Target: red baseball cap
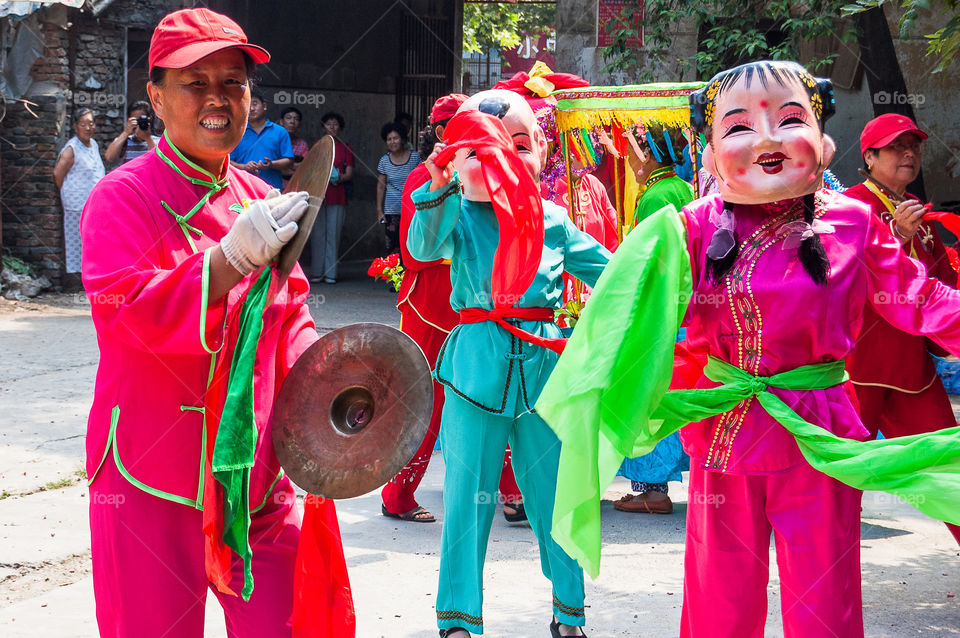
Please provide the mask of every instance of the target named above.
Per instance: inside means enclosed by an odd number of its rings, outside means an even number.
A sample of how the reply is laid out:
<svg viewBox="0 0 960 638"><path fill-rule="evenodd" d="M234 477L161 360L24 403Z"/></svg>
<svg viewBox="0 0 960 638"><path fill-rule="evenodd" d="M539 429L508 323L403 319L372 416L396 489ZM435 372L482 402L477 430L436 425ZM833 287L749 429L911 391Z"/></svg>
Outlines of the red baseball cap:
<svg viewBox="0 0 960 638"><path fill-rule="evenodd" d="M903 115L894 113L888 113L875 118L866 124L860 136L861 154L865 154L866 150L883 148L894 141L899 136L906 133L913 133L923 140L927 139L928 135L922 130L917 127L913 120Z"/></svg>
<svg viewBox="0 0 960 638"><path fill-rule="evenodd" d="M434 104L430 116L430 123L433 124L452 118L456 113L460 106L468 99L467 95L457 93L453 93L439 98Z"/></svg>
<svg viewBox="0 0 960 638"><path fill-rule="evenodd" d="M201 59L219 51L231 48L239 48L252 58L255 63L264 63L269 61L271 55L263 48L249 43L245 34L239 25L228 17L205 8L179 10L166 15L157 26L152 37L149 52L149 69L156 67L179 69L186 68Z"/></svg>

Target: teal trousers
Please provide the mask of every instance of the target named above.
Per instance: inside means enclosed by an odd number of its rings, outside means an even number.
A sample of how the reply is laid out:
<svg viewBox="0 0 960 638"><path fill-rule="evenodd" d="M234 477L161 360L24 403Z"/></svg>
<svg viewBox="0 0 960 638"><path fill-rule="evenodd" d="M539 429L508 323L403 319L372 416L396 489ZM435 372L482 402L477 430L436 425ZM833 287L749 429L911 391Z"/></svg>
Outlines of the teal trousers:
<svg viewBox="0 0 960 638"><path fill-rule="evenodd" d="M445 467L444 490L444 519L442 532L440 577L436 608L439 629L462 627L475 634L483 634L482 603L482 573L491 525L495 513L500 475L506 446L509 441L516 478L524 499L525 511L539 543L542 572L553 583L552 609L559 622L580 627L584 624L584 583L582 570L550 536L555 495L560 442L546 423L535 413L526 413L517 417L496 415L482 410L448 390L443 408L440 435Z"/></svg>

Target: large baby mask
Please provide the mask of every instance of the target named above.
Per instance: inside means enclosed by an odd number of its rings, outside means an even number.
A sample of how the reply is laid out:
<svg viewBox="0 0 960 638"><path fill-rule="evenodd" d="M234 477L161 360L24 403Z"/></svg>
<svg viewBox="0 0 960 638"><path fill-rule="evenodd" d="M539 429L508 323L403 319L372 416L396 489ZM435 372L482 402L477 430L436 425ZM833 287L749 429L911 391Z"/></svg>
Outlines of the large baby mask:
<svg viewBox="0 0 960 638"><path fill-rule="evenodd" d="M469 99L458 109L458 113L472 110L482 112L499 118L511 138L519 156L533 178L537 180L546 158L547 144L543 132L539 126L533 112L524 97L514 92L505 90L488 90L476 94ZM456 152L453 163L463 187L465 199L475 201L490 201L490 196L485 187L480 165L473 150L465 148Z"/></svg>
<svg viewBox="0 0 960 638"><path fill-rule="evenodd" d="M816 191L822 182L822 175L835 154L836 147L833 139L823 133L824 123L835 111L832 83L825 79L816 79L799 64L785 61L761 61L745 64L719 73L703 88L690 95L691 121L696 130L706 136L707 144L703 152L703 167L716 177L723 200L731 203L758 204L795 198Z"/></svg>

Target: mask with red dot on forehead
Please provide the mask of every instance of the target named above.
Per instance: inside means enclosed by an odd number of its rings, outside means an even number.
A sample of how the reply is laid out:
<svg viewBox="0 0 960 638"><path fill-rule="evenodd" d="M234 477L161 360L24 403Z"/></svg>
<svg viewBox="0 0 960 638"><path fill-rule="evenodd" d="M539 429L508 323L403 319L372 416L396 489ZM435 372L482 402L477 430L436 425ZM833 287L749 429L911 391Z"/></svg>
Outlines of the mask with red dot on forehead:
<svg viewBox="0 0 960 638"><path fill-rule="evenodd" d="M718 74L702 89L691 95L691 112L693 125L706 136L707 145L703 153L703 167L715 176L724 201L743 204L759 204L796 198L813 192L821 186L823 172L833 158L836 148L833 139L823 133L823 123L833 112L833 94L830 80L817 80L796 62L763 61L742 65Z"/></svg>

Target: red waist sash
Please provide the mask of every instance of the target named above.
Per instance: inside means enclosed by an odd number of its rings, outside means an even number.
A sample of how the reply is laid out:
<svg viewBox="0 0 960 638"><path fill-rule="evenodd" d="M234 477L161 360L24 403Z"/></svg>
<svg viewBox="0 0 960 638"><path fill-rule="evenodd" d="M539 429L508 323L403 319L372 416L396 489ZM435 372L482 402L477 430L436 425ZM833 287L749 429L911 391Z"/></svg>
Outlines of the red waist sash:
<svg viewBox="0 0 960 638"><path fill-rule="evenodd" d="M546 338L535 335L507 322L506 319L513 319L550 322L554 320L554 311L550 308L497 308L490 310L479 308L465 308L460 310L460 324L479 323L485 321L493 321L513 335L526 342L550 349L558 354L562 353L567 340L566 338Z"/></svg>

